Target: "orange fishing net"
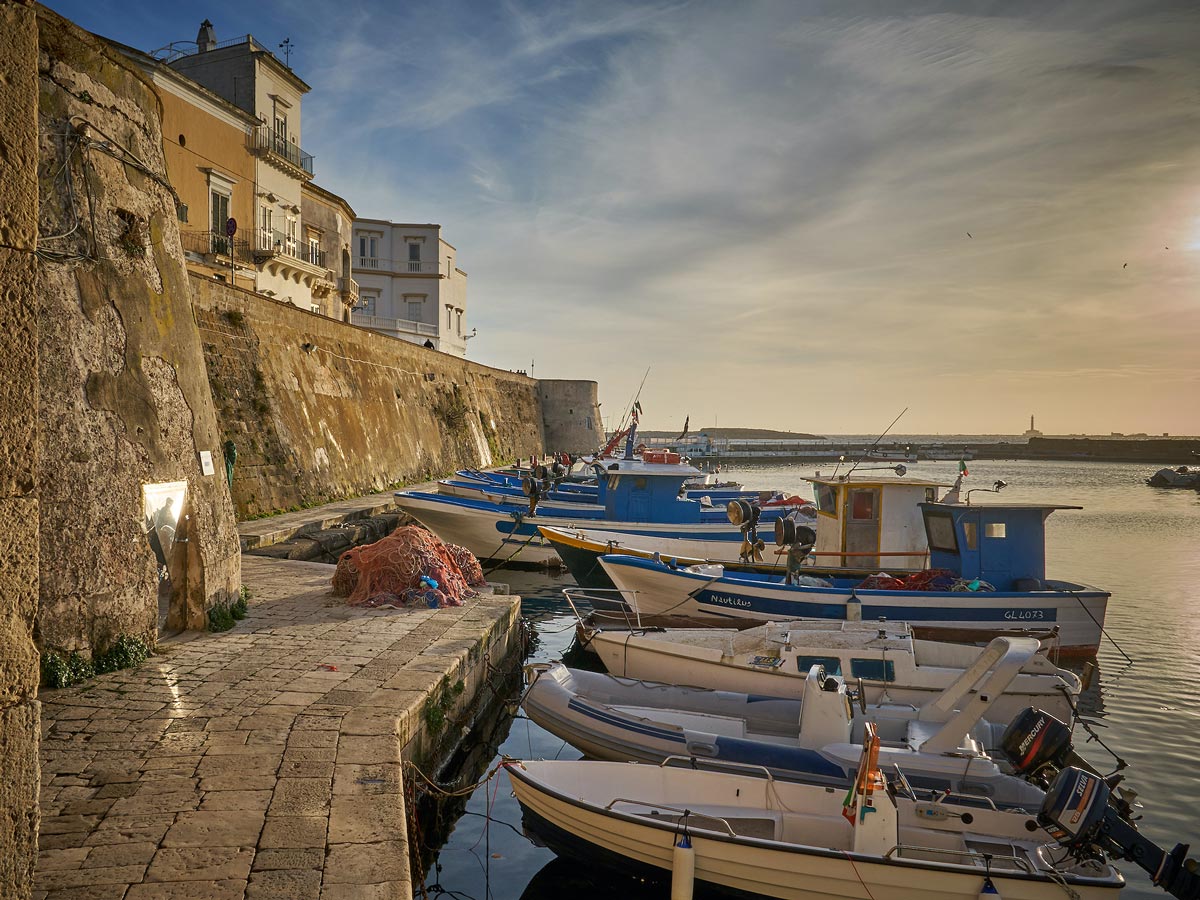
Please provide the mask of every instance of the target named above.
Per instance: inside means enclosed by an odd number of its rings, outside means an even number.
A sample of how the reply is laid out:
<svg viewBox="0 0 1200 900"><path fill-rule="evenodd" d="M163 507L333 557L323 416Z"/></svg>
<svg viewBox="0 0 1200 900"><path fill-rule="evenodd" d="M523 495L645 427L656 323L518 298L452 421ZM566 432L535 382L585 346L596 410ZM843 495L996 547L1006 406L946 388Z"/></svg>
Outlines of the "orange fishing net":
<svg viewBox="0 0 1200 900"><path fill-rule="evenodd" d="M465 599L476 595L471 588L485 583L480 564L471 552L460 546L446 544L420 526L401 526L390 535L377 542L348 550L340 556L333 579L334 595L347 597L351 605L372 606L461 606Z"/></svg>

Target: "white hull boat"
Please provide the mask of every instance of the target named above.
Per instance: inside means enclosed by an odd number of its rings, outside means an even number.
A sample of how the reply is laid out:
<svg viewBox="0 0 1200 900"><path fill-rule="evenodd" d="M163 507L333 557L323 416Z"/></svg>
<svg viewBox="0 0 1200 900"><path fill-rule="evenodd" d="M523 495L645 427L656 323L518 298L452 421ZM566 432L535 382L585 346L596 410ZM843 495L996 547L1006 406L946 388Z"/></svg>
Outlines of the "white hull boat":
<svg viewBox="0 0 1200 900"><path fill-rule="evenodd" d="M828 587L791 585L752 576L725 572L721 566L701 566L679 569L635 557L603 556L600 564L627 601L643 616L680 615L778 621L810 618L868 622L882 618L951 631L966 628L1058 627L1059 649L1063 655L1093 655L1099 646L1109 593L1085 585L1045 581L1037 591L931 591L866 589L836 581Z"/></svg>
<svg viewBox="0 0 1200 900"><path fill-rule="evenodd" d="M682 881L744 897L903 900L976 900L993 890L1006 900L1049 900L1114 898L1124 882L1119 872L1105 862L1055 864L1062 855L1044 832L1025 830L1025 817L988 809L974 810L969 827L954 816L938 821L923 818L920 803L887 790L877 769L864 764L865 783L845 790L778 780L761 774L747 775L630 763L524 761L505 766L522 811L525 829L559 854L655 878ZM691 884L673 884L673 888L690 892Z"/></svg>
<svg viewBox="0 0 1200 900"><path fill-rule="evenodd" d="M866 702L926 705L976 661L980 650L971 646L915 639L906 623L799 621L767 624L743 630L695 628L613 630L593 629L585 634L586 646L599 656L609 674L644 680L798 699L803 696L808 670L815 664L823 665L827 673L842 676L865 694ZM1034 654L988 710L990 718L1005 723L1027 706L1035 706L1066 722L1072 720L1074 700L1083 687L1077 675L1054 665L1043 653Z"/></svg>
<svg viewBox="0 0 1200 900"><path fill-rule="evenodd" d="M824 778L841 785L857 765L864 729L873 725L884 739L879 755L888 772L899 767L914 784L987 798L998 804L1031 808L1040 804L1041 792L1024 780L1005 774L988 753L1000 745L1007 722L990 722L983 718L1038 649L1037 641L1026 638L996 638L956 680L920 708L905 704L851 704L844 679L827 674L818 663L808 670L803 700L787 700L750 693L728 692L634 680L574 670L557 663L540 673L527 692L522 706L535 723L597 759L659 761L677 753L737 764L755 764L787 777Z"/></svg>

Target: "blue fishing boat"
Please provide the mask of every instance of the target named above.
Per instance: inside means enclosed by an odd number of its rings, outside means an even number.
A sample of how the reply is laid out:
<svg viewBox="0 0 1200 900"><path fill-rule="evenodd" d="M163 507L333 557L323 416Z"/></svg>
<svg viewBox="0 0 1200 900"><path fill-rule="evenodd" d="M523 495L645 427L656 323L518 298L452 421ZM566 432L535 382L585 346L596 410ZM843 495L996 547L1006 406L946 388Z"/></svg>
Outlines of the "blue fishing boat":
<svg viewBox="0 0 1200 900"><path fill-rule="evenodd" d="M1045 578L1045 520L1053 511L1080 507L1042 504L991 504L983 506L963 503L927 502L919 504L927 538L930 568L903 578L804 578L802 584L788 584L784 578L726 571L719 565L675 567L653 560L618 555L602 556L601 565L616 586L642 615L682 615L769 620L804 618L867 620L878 618L915 623L929 630L971 629L1057 626L1062 654L1094 655L1101 639L1109 592L1085 584Z"/></svg>

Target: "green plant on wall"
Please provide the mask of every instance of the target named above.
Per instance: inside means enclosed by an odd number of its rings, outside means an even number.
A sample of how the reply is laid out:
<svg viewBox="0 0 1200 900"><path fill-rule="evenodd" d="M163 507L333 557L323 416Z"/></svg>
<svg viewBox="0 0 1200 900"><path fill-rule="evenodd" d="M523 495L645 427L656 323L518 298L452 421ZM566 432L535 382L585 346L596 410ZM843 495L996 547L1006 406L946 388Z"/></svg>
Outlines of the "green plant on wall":
<svg viewBox="0 0 1200 900"><path fill-rule="evenodd" d="M431 734L436 735L441 731L445 724L449 710L453 707L455 700L463 693L465 686L461 679L451 684L447 675L442 680L438 687L426 702L423 714L424 720Z"/></svg>

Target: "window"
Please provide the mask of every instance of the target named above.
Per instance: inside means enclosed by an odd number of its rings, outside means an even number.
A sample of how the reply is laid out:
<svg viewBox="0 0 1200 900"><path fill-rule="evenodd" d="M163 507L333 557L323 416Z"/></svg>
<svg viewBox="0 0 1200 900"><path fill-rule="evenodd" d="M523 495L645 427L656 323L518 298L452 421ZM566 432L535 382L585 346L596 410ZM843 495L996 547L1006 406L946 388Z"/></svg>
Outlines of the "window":
<svg viewBox="0 0 1200 900"><path fill-rule="evenodd" d="M796 658L798 671L805 674L809 672L813 665L819 665L824 668L826 675L841 675L841 670L840 659L837 657L817 656L799 655Z"/></svg>
<svg viewBox="0 0 1200 900"><path fill-rule="evenodd" d="M287 117L276 113L274 119L274 148L276 153L287 156Z"/></svg>
<svg viewBox="0 0 1200 900"><path fill-rule="evenodd" d="M1004 539L1006 536L1006 523L1001 522L997 523L986 523L984 527L984 533L986 538Z"/></svg>
<svg viewBox="0 0 1200 900"><path fill-rule="evenodd" d="M408 260L419 262L421 258L421 246L417 243L408 243Z"/></svg>
<svg viewBox="0 0 1200 900"><path fill-rule="evenodd" d="M419 300L407 300L408 317L411 321L418 322L422 321L423 303Z"/></svg>
<svg viewBox="0 0 1200 900"><path fill-rule="evenodd" d="M359 268L368 269L376 269L380 267L377 256L378 248L378 237L367 234L361 234L358 239Z"/></svg>
<svg viewBox="0 0 1200 900"><path fill-rule="evenodd" d="M837 516L836 500L837 495L837 491L834 486L825 484L814 484L814 495L818 512L833 516Z"/></svg>
<svg viewBox="0 0 1200 900"><path fill-rule="evenodd" d="M851 494L851 519L858 520L872 520L876 518L875 509L875 492L868 490L853 490Z"/></svg>
<svg viewBox="0 0 1200 900"><path fill-rule="evenodd" d="M978 535L977 523L969 521L963 521L963 529L964 541L967 549L972 551L978 548L977 534Z"/></svg>
<svg viewBox="0 0 1200 900"><path fill-rule="evenodd" d="M273 210L271 206L264 204L260 208L260 217L259 221L260 231L260 248L266 250L270 250L274 249L273 227Z"/></svg>
<svg viewBox="0 0 1200 900"><path fill-rule="evenodd" d="M852 677L866 680L891 682L895 680L894 665L893 660L851 658L851 671Z"/></svg>
<svg viewBox="0 0 1200 900"><path fill-rule="evenodd" d="M958 548L952 516L945 514L937 514L926 512L925 520L928 542L930 549L958 553Z"/></svg>
<svg viewBox="0 0 1200 900"><path fill-rule="evenodd" d="M446 307L446 327L448 331L451 328L452 322L452 308L448 304Z"/></svg>
<svg viewBox="0 0 1200 900"><path fill-rule="evenodd" d="M462 336L463 332L463 312L460 310L456 310L456 328L458 336Z"/></svg>
<svg viewBox="0 0 1200 900"><path fill-rule="evenodd" d="M210 199L211 215L210 219L211 239L211 249L213 253L228 254L229 250L229 239L226 235L226 224L229 218L230 195L214 190L210 190Z"/></svg>
<svg viewBox="0 0 1200 900"><path fill-rule="evenodd" d="M314 236L310 236L308 240L308 262L314 265L322 265L321 258L320 241L319 237Z"/></svg>
<svg viewBox="0 0 1200 900"><path fill-rule="evenodd" d="M297 257L297 220L293 217L289 216L286 221L286 235L285 252L290 256Z"/></svg>

